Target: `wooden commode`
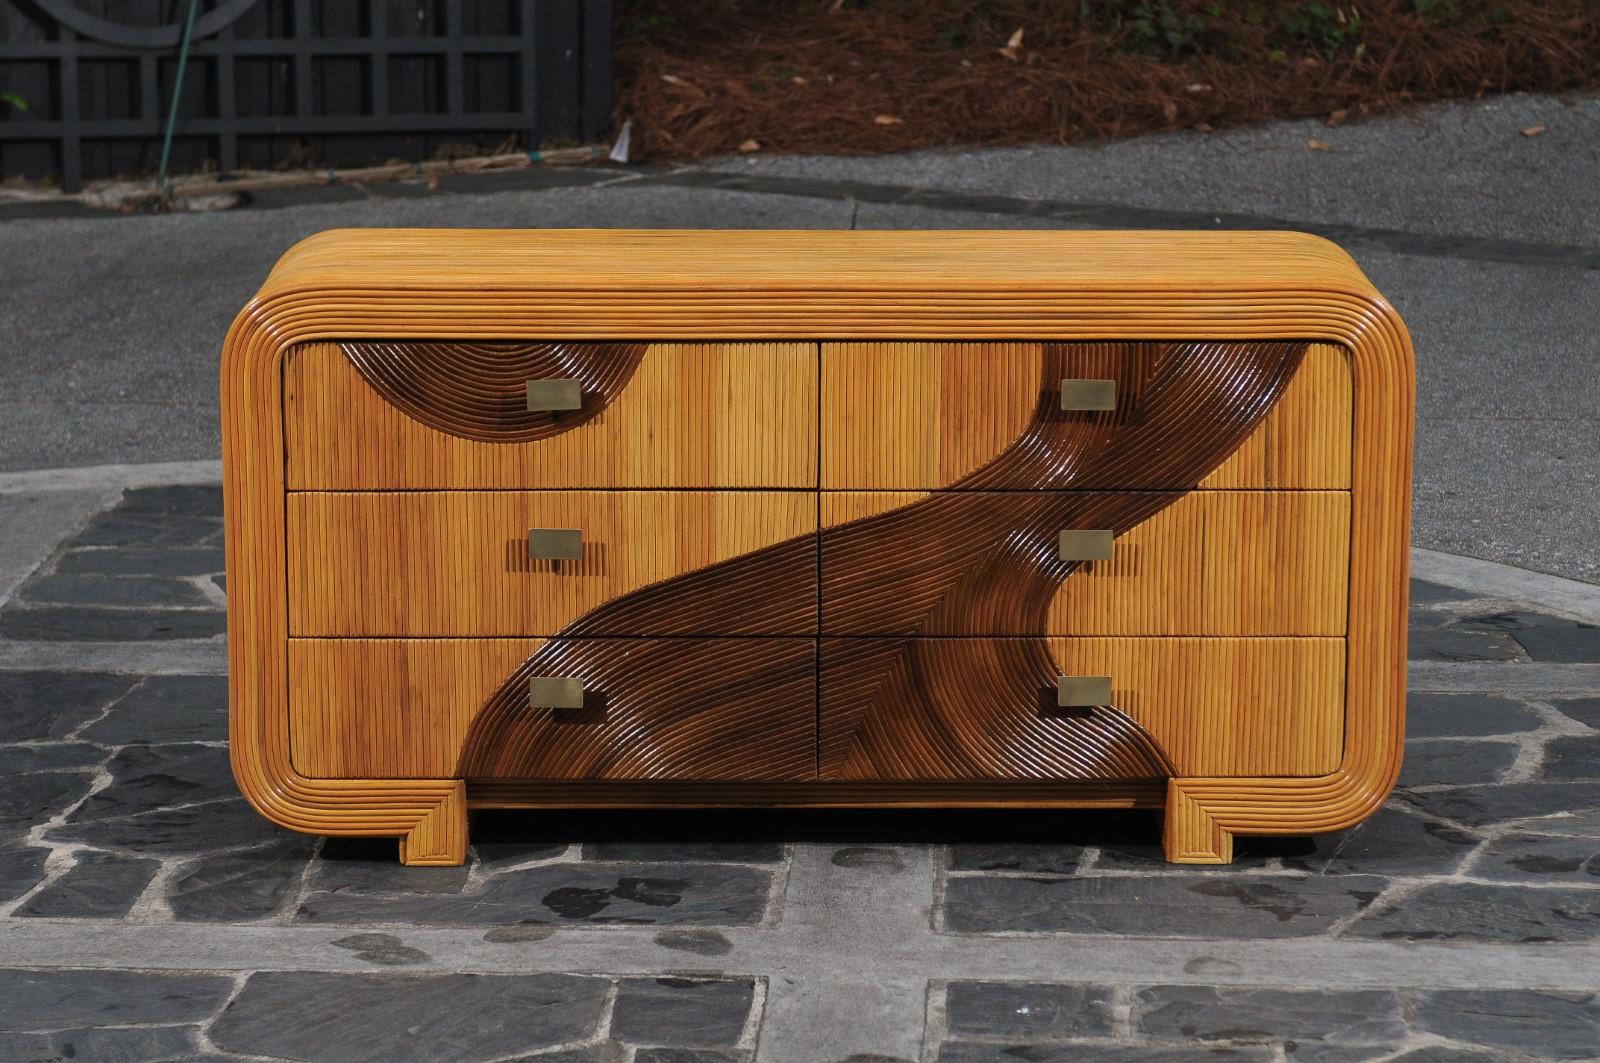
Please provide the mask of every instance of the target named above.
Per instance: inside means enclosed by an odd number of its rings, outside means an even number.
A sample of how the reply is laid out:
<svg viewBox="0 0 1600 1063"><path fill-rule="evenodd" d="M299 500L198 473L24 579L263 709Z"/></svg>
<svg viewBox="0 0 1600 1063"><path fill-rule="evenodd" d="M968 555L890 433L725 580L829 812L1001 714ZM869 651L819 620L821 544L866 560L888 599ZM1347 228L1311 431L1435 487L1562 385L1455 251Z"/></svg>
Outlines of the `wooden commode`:
<svg viewBox="0 0 1600 1063"><path fill-rule="evenodd" d="M342 230L316 235L288 251L228 334L222 364L233 767L243 793L271 821L312 834L397 836L407 864L461 863L470 808L791 806L1164 807L1170 861L1226 863L1236 834L1305 834L1346 828L1376 809L1395 781L1402 747L1414 368L1403 324L1345 253L1322 239L1289 233L494 231Z"/></svg>

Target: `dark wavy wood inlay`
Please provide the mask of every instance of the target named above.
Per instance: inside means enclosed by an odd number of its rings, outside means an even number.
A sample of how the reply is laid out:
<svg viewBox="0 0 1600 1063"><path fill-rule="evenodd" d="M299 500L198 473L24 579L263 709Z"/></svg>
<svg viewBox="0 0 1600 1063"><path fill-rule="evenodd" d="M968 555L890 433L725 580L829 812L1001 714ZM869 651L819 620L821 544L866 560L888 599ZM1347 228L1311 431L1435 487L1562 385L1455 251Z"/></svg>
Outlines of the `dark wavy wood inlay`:
<svg viewBox="0 0 1600 1063"><path fill-rule="evenodd" d="M815 777L815 641L811 639L557 639L547 643L490 698L478 718L495 722L492 728L473 727L462 761L465 776L499 778L794 781ZM555 675L581 678L587 691L583 709L529 709L527 691L529 677Z"/></svg>
<svg viewBox="0 0 1600 1063"><path fill-rule="evenodd" d="M638 367L646 345L641 343L410 342L346 342L340 346L362 377L389 402L417 420L441 432L484 442L527 442L553 436L591 420L616 398ZM577 379L582 389L582 409L552 412L528 411L524 384L531 379Z"/></svg>
<svg viewBox="0 0 1600 1063"><path fill-rule="evenodd" d="M1038 407L1027 429L993 460L951 486L970 489L1024 487L1058 494L961 497L935 493L906 507L822 531L824 632L942 635L984 625L1025 637L958 644L944 638L824 639L821 671L823 731L818 772L824 780L1000 778L1148 779L1172 774L1170 759L1138 724L1112 706L1062 714L1052 709L1057 666L1042 635L1050 600L1077 565L1056 561L1055 532L1073 524L1125 532L1183 493L1128 490L1092 501L1064 493L1074 489L1196 485L1246 438L1280 396L1306 350L1303 343L1046 344ZM783 611L788 594L811 601L795 582L815 544L809 535L715 565L608 602L573 624L568 634L626 634L665 611L694 615L717 610ZM525 685L529 675L592 674L619 692L629 690L624 659L589 660L583 641L546 645L493 696L471 726L458 771L463 777L548 778L550 754L531 754L548 727L526 708ZM699 691L744 690L747 711L760 712L763 677L735 654L705 659L673 689L673 698L695 700ZM1063 377L1109 378L1118 381L1118 409L1103 413L1061 412L1057 392ZM724 755L737 756L738 737L708 728L698 738ZM648 739L617 733L615 741L644 743L637 756L659 761Z"/></svg>

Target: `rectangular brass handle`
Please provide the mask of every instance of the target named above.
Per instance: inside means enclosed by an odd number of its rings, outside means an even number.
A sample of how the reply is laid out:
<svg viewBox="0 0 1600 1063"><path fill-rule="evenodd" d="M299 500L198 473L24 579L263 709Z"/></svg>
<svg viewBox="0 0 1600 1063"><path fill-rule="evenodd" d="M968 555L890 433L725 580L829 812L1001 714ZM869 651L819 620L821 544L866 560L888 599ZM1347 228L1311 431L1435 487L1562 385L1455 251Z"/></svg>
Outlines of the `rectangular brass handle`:
<svg viewBox="0 0 1600 1063"><path fill-rule="evenodd" d="M533 528L528 531L529 557L536 560L582 560L583 554L582 529Z"/></svg>
<svg viewBox="0 0 1600 1063"><path fill-rule="evenodd" d="M529 703L532 708L581 709L584 703L584 689L580 679L571 677L532 677L529 681Z"/></svg>
<svg viewBox="0 0 1600 1063"><path fill-rule="evenodd" d="M1062 379L1060 407L1063 411L1114 411L1116 407L1116 381L1109 379Z"/></svg>
<svg viewBox="0 0 1600 1063"><path fill-rule="evenodd" d="M535 412L577 410L582 408L581 383L575 379L538 379L525 381L527 410Z"/></svg>
<svg viewBox="0 0 1600 1063"><path fill-rule="evenodd" d="M1114 541L1114 531L1103 529L1073 529L1059 531L1058 548L1059 559L1063 561L1094 561L1109 560L1113 557Z"/></svg>
<svg viewBox="0 0 1600 1063"><path fill-rule="evenodd" d="M1059 676L1057 688L1057 707L1090 707L1110 705L1112 701L1111 676Z"/></svg>

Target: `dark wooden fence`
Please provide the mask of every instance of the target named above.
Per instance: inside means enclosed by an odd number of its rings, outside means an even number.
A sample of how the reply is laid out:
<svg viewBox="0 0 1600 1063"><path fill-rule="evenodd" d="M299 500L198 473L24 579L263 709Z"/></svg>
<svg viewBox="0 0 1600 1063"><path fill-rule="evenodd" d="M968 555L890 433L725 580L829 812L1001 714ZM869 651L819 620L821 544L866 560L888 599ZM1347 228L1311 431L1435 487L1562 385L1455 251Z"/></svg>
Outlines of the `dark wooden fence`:
<svg viewBox="0 0 1600 1063"><path fill-rule="evenodd" d="M605 134L610 118L611 0L202 0L183 84L172 154L173 172L303 165L338 167L427 158L458 147L485 150L513 139L518 147L595 141ZM69 191L92 178L151 173L157 166L188 0L0 0L0 91L21 97L26 109L0 103L0 176L57 177Z"/></svg>

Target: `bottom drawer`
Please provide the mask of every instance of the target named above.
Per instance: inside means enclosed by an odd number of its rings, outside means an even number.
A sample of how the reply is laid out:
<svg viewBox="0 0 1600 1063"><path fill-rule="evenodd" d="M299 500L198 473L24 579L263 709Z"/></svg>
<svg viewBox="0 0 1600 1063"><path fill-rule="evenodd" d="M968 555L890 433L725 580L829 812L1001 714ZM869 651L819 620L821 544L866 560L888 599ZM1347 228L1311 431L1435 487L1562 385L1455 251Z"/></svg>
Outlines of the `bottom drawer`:
<svg viewBox="0 0 1600 1063"><path fill-rule="evenodd" d="M1038 638L822 639L820 660L819 767L821 780L917 779L930 780L1160 777L1163 761L1179 776L1292 776L1325 774L1337 768L1342 753L1346 646L1343 638ZM1113 706L1119 711L1056 708L1055 675L1111 676Z"/></svg>
<svg viewBox="0 0 1600 1063"><path fill-rule="evenodd" d="M289 640L291 749L296 770L310 777L797 781L815 778L815 641L811 639L663 639L293 639ZM532 707L528 678L535 676L575 678L584 685L581 708Z"/></svg>

